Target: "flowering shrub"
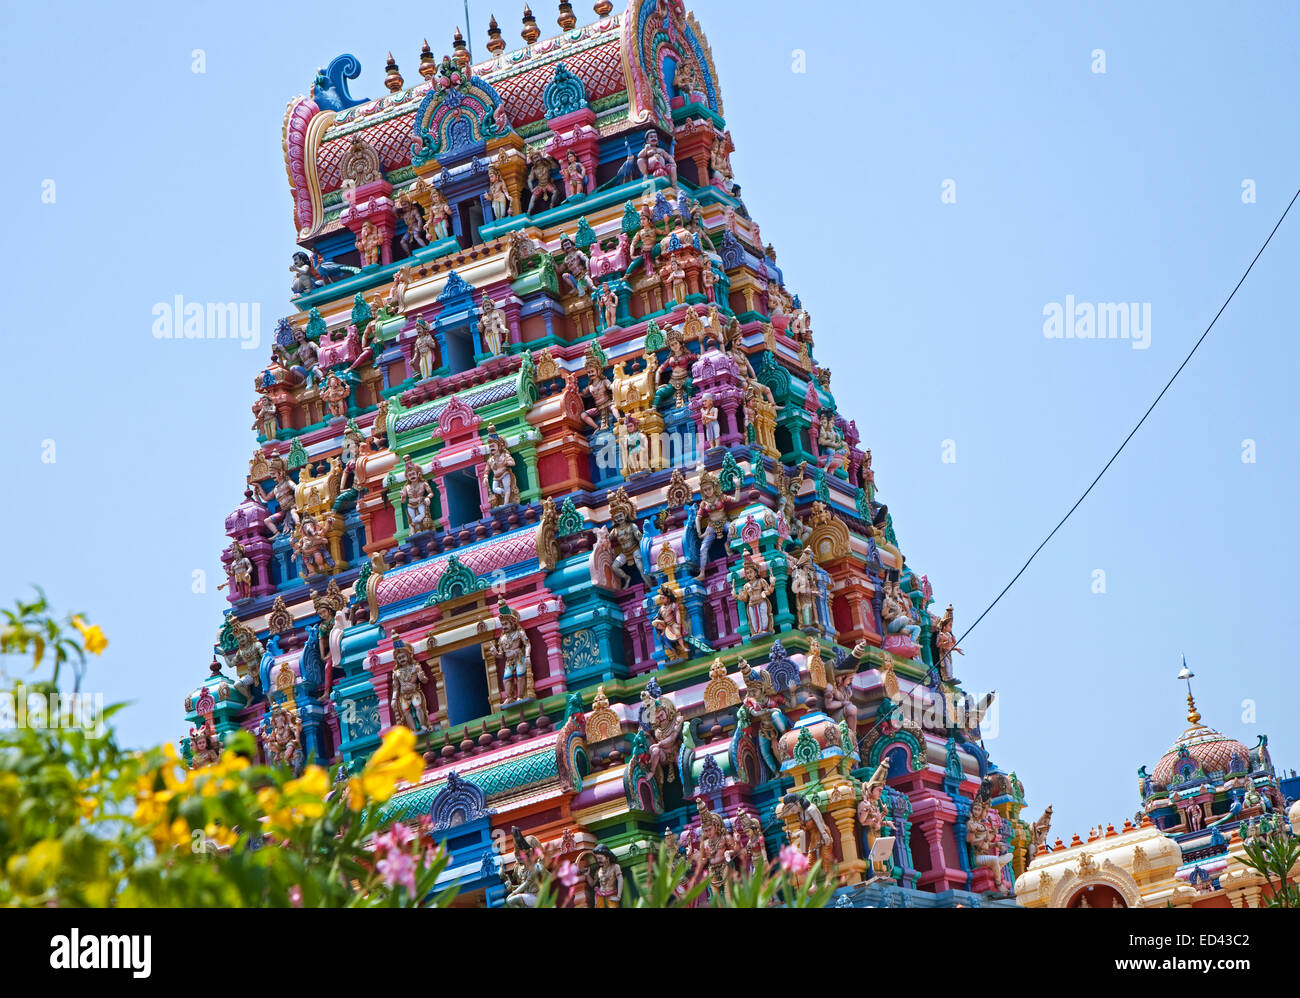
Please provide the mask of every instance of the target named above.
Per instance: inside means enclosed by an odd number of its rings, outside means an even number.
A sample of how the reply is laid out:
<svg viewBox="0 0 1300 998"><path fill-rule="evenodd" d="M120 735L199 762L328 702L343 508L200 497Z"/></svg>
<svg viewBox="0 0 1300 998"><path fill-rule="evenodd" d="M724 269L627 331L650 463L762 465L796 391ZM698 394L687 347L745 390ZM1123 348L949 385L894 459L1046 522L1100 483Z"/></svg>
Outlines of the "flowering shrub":
<svg viewBox="0 0 1300 998"><path fill-rule="evenodd" d="M431 897L432 887L448 862L440 850L420 850L418 834L397 823L381 833L380 808L402 781L417 780L424 769L412 733L401 727L390 731L361 774L335 785L326 769L311 764L296 778L286 770L253 764L257 746L243 731L227 739L222 756L213 764L188 770L172 744L140 753L121 748L109 724L97 733L74 727L18 726L0 730L0 904L27 906L331 907L440 905L451 899L448 891ZM37 668L45 660L80 664L107 644L101 630L75 617L62 624L49 615L43 597L4 614L3 652L31 655ZM16 699L59 691L53 679L8 690Z"/></svg>

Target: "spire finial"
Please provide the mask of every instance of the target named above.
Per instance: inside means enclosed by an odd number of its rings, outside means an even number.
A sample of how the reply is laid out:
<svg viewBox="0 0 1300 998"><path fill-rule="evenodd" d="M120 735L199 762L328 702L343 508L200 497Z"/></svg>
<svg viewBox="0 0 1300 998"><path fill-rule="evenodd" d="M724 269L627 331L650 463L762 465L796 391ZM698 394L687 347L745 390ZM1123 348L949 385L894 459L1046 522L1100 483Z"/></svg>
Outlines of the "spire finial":
<svg viewBox="0 0 1300 998"><path fill-rule="evenodd" d="M505 49L506 44L502 38L502 32L493 14L490 18L488 32L489 40L486 46L491 54L496 55Z"/></svg>
<svg viewBox="0 0 1300 998"><path fill-rule="evenodd" d="M1185 653L1182 657L1182 667L1177 678L1186 680L1188 692L1187 697L1188 709L1187 720L1194 725L1200 722L1201 716L1197 710L1191 688L1190 679L1194 677L1194 672L1187 666Z"/></svg>
<svg viewBox="0 0 1300 998"><path fill-rule="evenodd" d="M425 80L430 80L436 71L436 62L428 43L424 38L421 53L418 72Z"/></svg>
<svg viewBox="0 0 1300 998"><path fill-rule="evenodd" d="M404 80L400 73L399 68L390 50L386 67L385 85L392 92L397 92L401 90L404 84Z"/></svg>
<svg viewBox="0 0 1300 998"><path fill-rule="evenodd" d="M535 18L529 6L525 4L523 16L522 20L523 24L523 29L521 35L527 45L533 44L538 38L540 34Z"/></svg>

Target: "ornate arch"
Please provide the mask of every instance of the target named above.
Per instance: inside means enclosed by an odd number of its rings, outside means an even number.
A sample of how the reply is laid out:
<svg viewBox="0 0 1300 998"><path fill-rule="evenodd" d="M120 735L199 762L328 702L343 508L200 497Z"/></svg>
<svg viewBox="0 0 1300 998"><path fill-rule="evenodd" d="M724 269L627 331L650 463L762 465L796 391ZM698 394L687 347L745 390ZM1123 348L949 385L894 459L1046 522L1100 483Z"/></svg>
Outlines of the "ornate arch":
<svg viewBox="0 0 1300 998"><path fill-rule="evenodd" d="M492 813L487 807L485 794L477 785L463 779L454 770L449 773L446 786L434 796L430 812L433 831L445 831L455 826L468 823L487 816Z"/></svg>
<svg viewBox="0 0 1300 998"><path fill-rule="evenodd" d="M1133 908L1142 907L1140 890L1134 878L1107 858L1099 868L1089 853L1085 852L1080 856L1077 869L1068 870L1055 887L1049 899L1049 908L1064 908L1082 890L1095 886L1108 886L1119 894L1126 907Z"/></svg>

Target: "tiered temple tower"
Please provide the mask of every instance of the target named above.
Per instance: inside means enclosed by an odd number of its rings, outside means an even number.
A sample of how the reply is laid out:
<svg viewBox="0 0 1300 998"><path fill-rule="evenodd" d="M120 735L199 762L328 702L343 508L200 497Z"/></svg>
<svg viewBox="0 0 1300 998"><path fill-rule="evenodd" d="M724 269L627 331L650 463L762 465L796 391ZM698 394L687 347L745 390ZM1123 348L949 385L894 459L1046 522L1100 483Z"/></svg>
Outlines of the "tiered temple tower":
<svg viewBox="0 0 1300 998"><path fill-rule="evenodd" d="M746 863L791 841L834 870L842 904L1009 904L1010 883L1035 848L1018 780L997 770L983 749L978 725L990 703L968 697L952 674L953 613L933 614L930 581L905 559L856 424L840 411L808 317L740 196L715 64L701 28L676 0L634 0L621 13L597 2L595 23L579 28L568 4L560 5L560 35L545 40L526 11L522 47L509 52L494 19L485 61L473 64L463 38L439 61L425 44L413 87L390 55L382 98L357 101L348 91L360 68L353 56L338 57L285 113L284 146L299 252L292 263L294 313L280 322L270 363L253 378L257 440L243 501L227 519L230 604L209 676L186 701L187 721L220 737L241 727L260 733L270 762L287 730L309 758L359 769L391 724L417 730L428 766L420 784L401 789L386 809L451 848L466 903L502 903L512 826L542 841L554 860L584 861L598 842L611 848L630 876L668 832L698 855L729 835Z"/></svg>

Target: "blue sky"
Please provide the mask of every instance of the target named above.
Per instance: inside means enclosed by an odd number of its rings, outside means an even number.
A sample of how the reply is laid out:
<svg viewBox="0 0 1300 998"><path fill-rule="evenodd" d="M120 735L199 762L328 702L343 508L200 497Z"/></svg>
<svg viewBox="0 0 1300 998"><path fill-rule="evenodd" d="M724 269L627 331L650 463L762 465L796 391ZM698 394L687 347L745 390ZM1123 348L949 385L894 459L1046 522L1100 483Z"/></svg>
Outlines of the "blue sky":
<svg viewBox="0 0 1300 998"><path fill-rule="evenodd" d="M857 420L908 561L931 576L938 607L954 602L959 630L971 623L1084 488L1200 335L1299 183L1297 8L1286 4L1218 5L744 4L702 0L692 5L712 43L745 199L813 318L819 361L832 367L840 410ZM0 598L41 581L57 604L101 622L112 643L86 682L109 700L133 699L121 727L135 744L179 736L182 698L204 675L224 601L217 589L224 516L240 499L253 441L249 408L271 328L287 306L293 227L280 141L284 106L334 54L354 52L365 67L353 93L378 96L388 49L414 80L422 36L442 55L463 15L460 2L418 5L146 4L67 4L4 4L0 41L11 81L0 180L7 222L4 244L7 468ZM1299 637L1293 511L1298 474L1294 274L1300 262L1300 216L1290 218L1201 351L1102 483L994 612L966 639L957 672L973 691L1000 691L1000 731L987 747L1024 781L1034 813L1052 802L1062 835L1134 813L1137 765L1152 765L1185 725L1178 655L1187 654L1205 721L1250 744L1266 731L1277 764L1300 767L1296 670L1286 664ZM175 298L260 303L264 348L251 352L230 341L160 341L151 336L154 304ZM1150 303L1151 343L1045 339L1044 307L1074 301ZM470 12L480 53L490 12L516 44L518 11L476 3ZM533 10L549 33L555 6L543 0ZM1242 181L1253 180L1257 202L1242 203ZM956 203L941 202L944 181L955 182ZM1243 463L1243 440L1255 441L1255 463ZM207 571L206 592L194 593L194 571Z"/></svg>

